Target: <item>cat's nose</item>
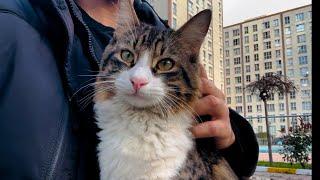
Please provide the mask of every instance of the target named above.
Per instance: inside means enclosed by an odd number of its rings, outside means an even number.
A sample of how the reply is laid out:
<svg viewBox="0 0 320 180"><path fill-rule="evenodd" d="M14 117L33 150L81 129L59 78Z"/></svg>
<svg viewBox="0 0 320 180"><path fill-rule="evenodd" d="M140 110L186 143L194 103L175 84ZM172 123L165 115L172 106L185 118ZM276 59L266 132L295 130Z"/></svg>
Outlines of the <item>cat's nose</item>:
<svg viewBox="0 0 320 180"><path fill-rule="evenodd" d="M149 83L147 78L133 77L135 78L131 78L130 80L134 89L136 92L141 89L141 88Z"/></svg>

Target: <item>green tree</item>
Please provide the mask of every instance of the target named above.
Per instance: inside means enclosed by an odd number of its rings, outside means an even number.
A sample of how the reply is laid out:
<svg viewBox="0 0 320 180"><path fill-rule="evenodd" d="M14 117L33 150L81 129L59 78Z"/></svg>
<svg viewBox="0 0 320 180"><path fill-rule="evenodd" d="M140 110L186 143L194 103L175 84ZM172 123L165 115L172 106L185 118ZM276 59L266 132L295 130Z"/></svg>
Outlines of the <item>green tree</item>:
<svg viewBox="0 0 320 180"><path fill-rule="evenodd" d="M266 76L262 76L262 78L249 84L246 86L246 90L252 94L258 94L261 99L264 103L266 123L267 138L268 142L268 146L269 162L271 163L273 162L272 155L271 142L271 138L269 130L268 114L267 101L270 97L272 93L276 93L277 92L282 94L286 94L292 91L296 90L294 83L285 77L277 74L271 74L273 75Z"/></svg>

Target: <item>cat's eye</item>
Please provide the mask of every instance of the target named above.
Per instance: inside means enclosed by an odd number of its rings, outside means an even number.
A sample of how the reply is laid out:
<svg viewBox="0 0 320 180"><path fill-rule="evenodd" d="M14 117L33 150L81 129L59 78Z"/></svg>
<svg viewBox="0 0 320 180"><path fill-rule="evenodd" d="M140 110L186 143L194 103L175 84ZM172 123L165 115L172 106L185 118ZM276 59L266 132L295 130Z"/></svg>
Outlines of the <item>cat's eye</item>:
<svg viewBox="0 0 320 180"><path fill-rule="evenodd" d="M134 57L133 53L128 50L122 50L121 52L121 56L122 60L128 63L132 63L134 61Z"/></svg>
<svg viewBox="0 0 320 180"><path fill-rule="evenodd" d="M167 59L163 59L158 62L157 66L156 66L158 70L163 71L167 71L171 70L174 66L175 62L171 59L169 58L165 58Z"/></svg>

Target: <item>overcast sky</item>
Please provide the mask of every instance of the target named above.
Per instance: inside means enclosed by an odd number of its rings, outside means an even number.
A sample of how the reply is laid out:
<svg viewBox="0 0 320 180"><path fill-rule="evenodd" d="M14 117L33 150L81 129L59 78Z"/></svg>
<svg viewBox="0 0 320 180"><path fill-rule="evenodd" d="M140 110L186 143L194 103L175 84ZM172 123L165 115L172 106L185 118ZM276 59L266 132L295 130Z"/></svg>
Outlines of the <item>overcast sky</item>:
<svg viewBox="0 0 320 180"><path fill-rule="evenodd" d="M227 26L233 24L238 23L244 20L263 15L268 14L276 13L285 10L309 4L311 4L311 0L223 0L224 12L224 26Z"/></svg>

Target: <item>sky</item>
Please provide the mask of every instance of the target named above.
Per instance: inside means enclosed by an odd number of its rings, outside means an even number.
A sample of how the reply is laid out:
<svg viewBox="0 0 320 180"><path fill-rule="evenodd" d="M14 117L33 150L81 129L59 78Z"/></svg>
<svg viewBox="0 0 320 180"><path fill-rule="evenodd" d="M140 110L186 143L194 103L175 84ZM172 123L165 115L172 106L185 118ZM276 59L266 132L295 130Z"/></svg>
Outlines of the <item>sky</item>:
<svg viewBox="0 0 320 180"><path fill-rule="evenodd" d="M238 23L247 19L250 19L259 16L276 13L282 11L294 8L305 5L311 4L311 0L223 0L224 20L224 26L226 26Z"/></svg>

